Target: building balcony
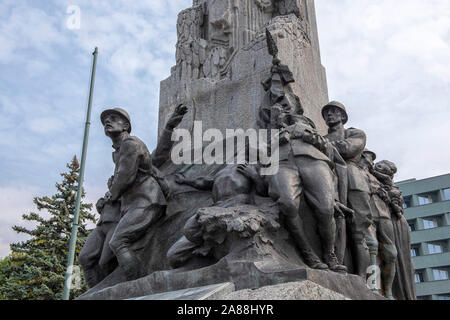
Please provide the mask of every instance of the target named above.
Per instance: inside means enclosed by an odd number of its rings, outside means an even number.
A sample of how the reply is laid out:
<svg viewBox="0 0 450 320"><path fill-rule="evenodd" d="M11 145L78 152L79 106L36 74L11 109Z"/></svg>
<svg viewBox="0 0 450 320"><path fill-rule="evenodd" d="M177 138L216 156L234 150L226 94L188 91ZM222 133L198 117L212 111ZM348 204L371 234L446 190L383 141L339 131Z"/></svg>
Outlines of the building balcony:
<svg viewBox="0 0 450 320"><path fill-rule="evenodd" d="M415 231L411 233L411 242L414 246L414 244L418 244L426 242L433 242L437 241L448 240L450 237L450 226L443 226L445 227L440 227L431 229Z"/></svg>
<svg viewBox="0 0 450 320"><path fill-rule="evenodd" d="M443 295L450 294L450 280L445 280L447 281L437 281L418 283L416 284L417 296L419 297L424 296L439 295Z"/></svg>
<svg viewBox="0 0 450 320"><path fill-rule="evenodd" d="M442 202L438 202L426 205L407 208L405 211L405 217L409 220L420 218L423 218L435 216L441 214L450 213L450 201L444 201Z"/></svg>
<svg viewBox="0 0 450 320"><path fill-rule="evenodd" d="M429 268L434 268L450 266L450 252L448 253L436 254L428 255L413 257L413 261L415 269L415 270L419 270Z"/></svg>

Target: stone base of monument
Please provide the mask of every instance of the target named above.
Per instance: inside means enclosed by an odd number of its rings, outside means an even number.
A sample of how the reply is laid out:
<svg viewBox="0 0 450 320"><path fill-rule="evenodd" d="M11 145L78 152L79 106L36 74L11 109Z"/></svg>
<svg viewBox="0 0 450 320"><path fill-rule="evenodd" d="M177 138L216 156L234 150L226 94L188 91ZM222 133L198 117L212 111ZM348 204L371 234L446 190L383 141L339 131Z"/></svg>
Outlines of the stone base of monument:
<svg viewBox="0 0 450 320"><path fill-rule="evenodd" d="M209 290L217 290L220 286L214 287L214 284L222 284L227 281L233 285L226 287L225 295L215 294L216 299L260 299L265 295L269 300L291 294L293 298L298 297L309 298L318 300L321 295L327 300L332 297L355 300L381 300L385 298L373 293L359 276L340 274L328 271L322 271L303 268L284 268L280 265L276 266L269 262L243 262L223 260L217 264L204 268L185 272L177 270L156 272L146 277L133 281L123 283L81 296L79 300L118 300L138 298L145 300L197 300L208 295ZM230 295L226 297L232 291L238 291ZM258 289L258 291L244 291ZM269 294L272 289L273 295ZM229 289L234 286L234 290Z"/></svg>
<svg viewBox="0 0 450 320"><path fill-rule="evenodd" d="M183 301L220 300L231 300L235 301L242 300L248 301L277 300L281 301L292 300L352 300L344 296L331 290L325 288L313 282L307 281L294 282L272 286L268 286L258 289L251 290L251 289L236 291L233 283L225 283L197 288L193 288L182 290L164 293L129 299L130 300L148 301L155 300L179 300Z"/></svg>

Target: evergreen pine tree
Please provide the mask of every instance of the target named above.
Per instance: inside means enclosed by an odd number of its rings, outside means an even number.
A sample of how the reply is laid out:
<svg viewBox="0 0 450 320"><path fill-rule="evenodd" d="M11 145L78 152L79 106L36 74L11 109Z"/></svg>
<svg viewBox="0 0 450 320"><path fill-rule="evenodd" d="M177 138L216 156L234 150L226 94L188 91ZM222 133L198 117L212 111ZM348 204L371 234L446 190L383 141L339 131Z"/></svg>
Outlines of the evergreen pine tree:
<svg viewBox="0 0 450 320"><path fill-rule="evenodd" d="M51 197L37 197L33 200L38 212L45 212L45 216L34 212L23 215L23 220L35 222L37 226L32 230L19 226L14 226L13 229L18 233L30 236L29 240L11 245L11 255L5 259L2 265L3 281L0 281L0 299L17 300L54 300L62 298L69 245L77 192L79 172L79 164L75 156L71 163L66 166L70 171L61 174L62 182L56 184L57 193ZM87 227L88 222L95 222L95 216L91 213L92 205L81 202L78 235L76 246L76 255L75 266L79 265L77 258L89 234ZM72 289L71 294L71 299L88 290L81 271L81 289ZM81 198L85 198L84 190Z"/></svg>

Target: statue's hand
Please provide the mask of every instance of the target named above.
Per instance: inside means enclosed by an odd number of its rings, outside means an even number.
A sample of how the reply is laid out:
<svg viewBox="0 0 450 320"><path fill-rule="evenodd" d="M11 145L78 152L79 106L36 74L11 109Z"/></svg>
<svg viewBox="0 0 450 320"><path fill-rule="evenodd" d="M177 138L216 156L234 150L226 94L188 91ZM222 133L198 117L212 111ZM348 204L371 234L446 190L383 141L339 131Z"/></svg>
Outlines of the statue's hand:
<svg viewBox="0 0 450 320"><path fill-rule="evenodd" d="M178 184L182 185L186 183L186 178L181 174L176 174L175 177L175 182Z"/></svg>
<svg viewBox="0 0 450 320"><path fill-rule="evenodd" d="M246 164L243 164L238 166L237 171L246 177L250 179L256 178L258 174L255 168Z"/></svg>
<svg viewBox="0 0 450 320"><path fill-rule="evenodd" d="M102 198L97 201L96 206L97 212L101 215L104 208L106 204L106 202L105 198Z"/></svg>
<svg viewBox="0 0 450 320"><path fill-rule="evenodd" d="M112 189L111 188L113 184L114 176L111 176L108 181L108 185L107 183L108 189Z"/></svg>
<svg viewBox="0 0 450 320"><path fill-rule="evenodd" d="M105 199L106 202L111 202L112 200L112 196L111 192L108 191L105 195L104 199Z"/></svg>
<svg viewBox="0 0 450 320"><path fill-rule="evenodd" d="M349 219L349 220L353 218L355 214L355 211L349 208L340 202L336 200L335 205L335 216L338 217Z"/></svg>
<svg viewBox="0 0 450 320"><path fill-rule="evenodd" d="M172 130L178 126L182 121L184 117L184 116L188 111L188 107L187 107L181 103L175 110L175 112L173 113L166 126L168 128L166 129Z"/></svg>

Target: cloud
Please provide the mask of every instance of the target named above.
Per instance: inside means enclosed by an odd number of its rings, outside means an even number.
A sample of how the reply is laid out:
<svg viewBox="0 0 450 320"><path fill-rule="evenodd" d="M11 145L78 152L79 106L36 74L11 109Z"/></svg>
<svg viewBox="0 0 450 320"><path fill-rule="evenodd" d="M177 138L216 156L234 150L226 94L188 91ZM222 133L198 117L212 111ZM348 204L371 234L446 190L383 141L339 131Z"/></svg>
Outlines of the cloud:
<svg viewBox="0 0 450 320"><path fill-rule="evenodd" d="M2 214L0 216L0 257L3 257L9 254L9 244L21 241L28 239L26 235L19 235L11 229L15 225L19 225L29 227L33 225L32 223L22 221L22 215L33 211L35 208L32 199L36 196L37 188L29 187L0 187L0 201Z"/></svg>
<svg viewBox="0 0 450 320"><path fill-rule="evenodd" d="M317 0L316 6L323 64L327 69L330 98L340 100L347 106L350 117L350 125L367 131L369 147L377 152L380 158L394 160L399 166L398 179L421 178L448 173L449 167L442 159L449 158L448 148L442 147L448 144L448 122L450 111L448 98L450 77L450 17L442 12L450 11L450 2L443 0L424 1L418 0L380 0L375 3L369 0L349 1Z"/></svg>

